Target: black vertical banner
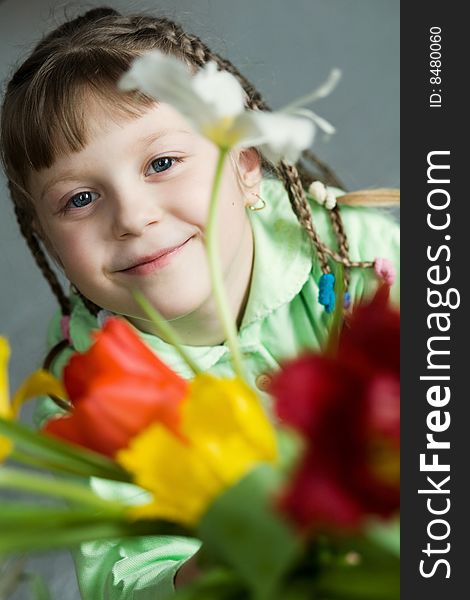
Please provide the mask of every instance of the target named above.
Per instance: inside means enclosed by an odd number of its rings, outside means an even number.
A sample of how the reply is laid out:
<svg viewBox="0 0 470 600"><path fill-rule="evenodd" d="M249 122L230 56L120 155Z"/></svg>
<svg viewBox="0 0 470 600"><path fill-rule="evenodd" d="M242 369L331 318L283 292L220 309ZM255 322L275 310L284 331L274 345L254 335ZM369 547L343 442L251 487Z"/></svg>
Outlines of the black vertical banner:
<svg viewBox="0 0 470 600"><path fill-rule="evenodd" d="M401 371L402 397L402 557L401 600L414 600L418 598L451 600L470 597L470 431L468 382L470 375L469 313L470 203L463 179L470 176L468 97L469 48L467 20L459 3L429 0L423 3L401 2L401 136L402 326Z"/></svg>

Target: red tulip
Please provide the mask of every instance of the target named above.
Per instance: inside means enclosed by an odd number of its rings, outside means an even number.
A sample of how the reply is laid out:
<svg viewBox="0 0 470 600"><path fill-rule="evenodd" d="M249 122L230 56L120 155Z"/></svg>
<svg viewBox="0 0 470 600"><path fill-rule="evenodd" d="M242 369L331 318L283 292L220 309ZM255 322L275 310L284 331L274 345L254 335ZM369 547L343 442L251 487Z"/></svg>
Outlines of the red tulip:
<svg viewBox="0 0 470 600"><path fill-rule="evenodd" d="M389 306L387 288L381 287L369 304L359 305L345 324L339 340L336 356L307 354L286 364L273 380L271 390L276 399L276 410L280 420L300 431L306 442L306 450L297 471L280 501L281 508L302 528L343 527L358 527L365 518L372 515L388 517L399 508L399 313Z"/></svg>
<svg viewBox="0 0 470 600"><path fill-rule="evenodd" d="M72 414L49 421L44 428L45 432L111 457L120 449L126 447L132 438L157 419L177 434L180 418L180 404L187 394L187 382L165 365L144 343L125 320L110 317L105 323L101 331L94 332L94 342L87 352L73 355L63 372L64 385L73 406Z"/></svg>

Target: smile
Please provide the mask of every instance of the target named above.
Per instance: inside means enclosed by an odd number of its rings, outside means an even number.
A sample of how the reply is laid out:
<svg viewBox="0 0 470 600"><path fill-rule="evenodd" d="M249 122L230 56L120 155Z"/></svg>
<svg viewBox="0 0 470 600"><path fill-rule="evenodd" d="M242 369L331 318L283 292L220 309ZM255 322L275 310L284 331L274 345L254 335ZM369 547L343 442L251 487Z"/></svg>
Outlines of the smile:
<svg viewBox="0 0 470 600"><path fill-rule="evenodd" d="M147 275L167 266L178 253L195 237L193 236L179 246L153 260L137 265L131 268L119 271L120 273L124 273L130 275L136 275L138 276Z"/></svg>

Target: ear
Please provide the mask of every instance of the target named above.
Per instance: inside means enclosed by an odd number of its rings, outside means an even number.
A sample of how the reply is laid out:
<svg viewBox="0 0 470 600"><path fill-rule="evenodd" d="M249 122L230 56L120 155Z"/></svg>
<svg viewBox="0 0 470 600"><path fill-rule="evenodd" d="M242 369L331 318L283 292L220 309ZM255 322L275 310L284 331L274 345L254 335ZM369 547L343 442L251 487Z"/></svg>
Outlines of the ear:
<svg viewBox="0 0 470 600"><path fill-rule="evenodd" d="M237 173L240 186L246 197L245 201L247 206L258 202L258 197L254 194L258 194L262 177L261 164L261 159L258 152L255 148L241 149L234 158Z"/></svg>

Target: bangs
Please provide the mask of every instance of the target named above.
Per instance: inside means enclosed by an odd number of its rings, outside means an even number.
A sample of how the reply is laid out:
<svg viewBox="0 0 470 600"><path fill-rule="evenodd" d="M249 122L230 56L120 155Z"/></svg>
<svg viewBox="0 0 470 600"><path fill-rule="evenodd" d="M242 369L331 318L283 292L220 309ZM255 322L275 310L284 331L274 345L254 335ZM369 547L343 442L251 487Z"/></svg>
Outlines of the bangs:
<svg viewBox="0 0 470 600"><path fill-rule="evenodd" d="M77 50L71 58L70 49L65 53L62 60L55 58L53 67L46 61L28 84L18 88L15 101L10 103L10 115L3 114L3 156L9 156L7 169L13 171L26 185L27 171L51 167L58 156L79 151L85 147L90 138L90 127L86 116L90 106L97 106L111 117L132 119L143 115L156 101L140 92L123 92L117 88L117 83L139 53L113 53L111 49L88 48Z"/></svg>

